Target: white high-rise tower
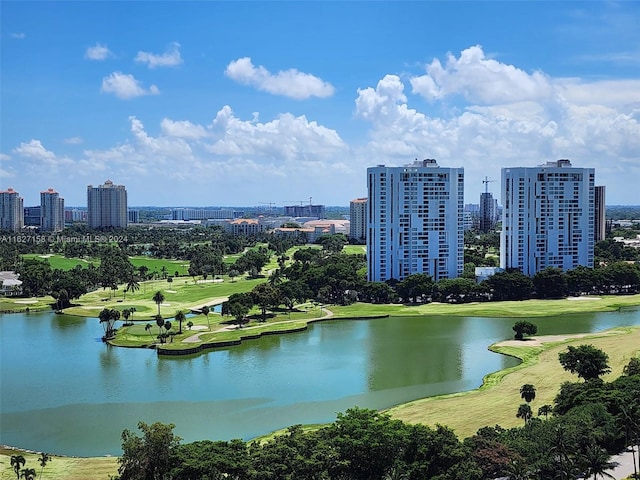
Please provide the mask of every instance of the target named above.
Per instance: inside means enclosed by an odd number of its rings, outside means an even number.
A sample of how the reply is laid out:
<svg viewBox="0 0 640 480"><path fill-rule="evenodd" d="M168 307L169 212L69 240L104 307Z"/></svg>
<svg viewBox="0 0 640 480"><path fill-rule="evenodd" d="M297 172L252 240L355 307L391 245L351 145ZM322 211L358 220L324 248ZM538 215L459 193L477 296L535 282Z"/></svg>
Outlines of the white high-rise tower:
<svg viewBox="0 0 640 480"><path fill-rule="evenodd" d="M594 182L595 174L593 168L573 168L569 160L559 160L537 167L502 168L502 198L503 206L500 260L501 268L516 268L529 277L548 267L556 267L566 271L579 266L594 267Z"/></svg>
<svg viewBox="0 0 640 480"><path fill-rule="evenodd" d="M464 265L463 240L464 168L441 168L432 158L401 167L387 167L383 165L368 168L367 243L368 277L369 281L401 280L412 274L423 273L430 275L436 281L446 278L455 278L462 274Z"/></svg>

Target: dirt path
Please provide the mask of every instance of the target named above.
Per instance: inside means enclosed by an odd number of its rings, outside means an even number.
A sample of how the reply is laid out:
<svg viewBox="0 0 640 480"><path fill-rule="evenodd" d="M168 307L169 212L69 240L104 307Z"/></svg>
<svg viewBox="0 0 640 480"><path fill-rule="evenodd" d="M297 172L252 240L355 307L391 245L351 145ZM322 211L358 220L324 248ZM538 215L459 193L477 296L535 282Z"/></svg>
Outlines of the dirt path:
<svg viewBox="0 0 640 480"><path fill-rule="evenodd" d="M525 340L507 340L494 344L499 347L504 346L529 347L537 347L548 343L561 342L570 339L583 338L592 335L591 333L582 333L580 334L554 335L536 336L525 338ZM601 332L599 335L607 334L608 335L615 335L617 332Z"/></svg>

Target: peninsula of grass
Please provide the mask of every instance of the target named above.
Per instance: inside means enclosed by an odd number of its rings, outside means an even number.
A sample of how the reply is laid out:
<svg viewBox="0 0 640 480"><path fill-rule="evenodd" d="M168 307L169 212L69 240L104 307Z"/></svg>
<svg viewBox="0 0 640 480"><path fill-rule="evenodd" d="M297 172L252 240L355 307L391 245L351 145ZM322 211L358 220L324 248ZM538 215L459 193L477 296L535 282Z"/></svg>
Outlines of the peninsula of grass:
<svg viewBox="0 0 640 480"><path fill-rule="evenodd" d="M531 405L534 415L542 405L552 405L562 383L583 381L561 368L557 355L571 345L590 344L608 354L611 372L601 378L605 381L611 381L620 376L624 367L634 357L640 357L640 327L623 327L578 337L572 335L534 347L527 346L527 342L505 342L509 345L496 344L490 347L492 351L518 357L523 361L517 366L487 375L481 387L476 390L422 399L394 407L386 411L393 417L411 423L419 423L432 426L439 424L452 428L461 439L475 434L481 427L498 425L508 429L522 424L522 420L516 417L518 406L524 402L520 396L520 387L525 384L533 384L536 389L536 396Z"/></svg>
<svg viewBox="0 0 640 480"><path fill-rule="evenodd" d="M43 297L0 297L0 313L30 312L49 311L53 308L51 305L56 301L50 296L45 296Z"/></svg>

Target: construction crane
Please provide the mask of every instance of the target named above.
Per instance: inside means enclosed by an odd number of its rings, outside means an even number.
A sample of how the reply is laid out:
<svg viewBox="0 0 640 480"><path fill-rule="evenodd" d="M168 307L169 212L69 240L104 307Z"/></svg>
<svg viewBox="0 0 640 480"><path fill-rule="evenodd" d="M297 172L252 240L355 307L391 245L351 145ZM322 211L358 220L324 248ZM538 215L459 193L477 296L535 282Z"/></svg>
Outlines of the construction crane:
<svg viewBox="0 0 640 480"><path fill-rule="evenodd" d="M495 181L496 180L490 180L486 175L485 178L482 182L484 185L485 183L485 193L488 193L488 184Z"/></svg>
<svg viewBox="0 0 640 480"><path fill-rule="evenodd" d="M276 205L276 203L274 202L259 202L260 205L268 205L268 212L271 213L272 211L272 207Z"/></svg>

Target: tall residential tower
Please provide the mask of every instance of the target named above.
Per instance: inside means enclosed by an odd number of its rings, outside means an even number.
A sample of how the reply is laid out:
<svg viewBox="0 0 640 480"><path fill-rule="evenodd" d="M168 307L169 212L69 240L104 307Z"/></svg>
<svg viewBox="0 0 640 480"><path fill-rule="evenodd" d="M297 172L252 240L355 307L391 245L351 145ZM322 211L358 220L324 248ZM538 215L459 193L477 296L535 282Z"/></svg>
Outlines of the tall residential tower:
<svg viewBox="0 0 640 480"><path fill-rule="evenodd" d="M0 191L0 229L16 232L20 231L24 226L24 213L23 200L13 188L9 188L5 191Z"/></svg>
<svg viewBox="0 0 640 480"><path fill-rule="evenodd" d="M441 168L432 158L401 167L387 167L383 165L368 168L367 245L368 281L402 280L411 274L420 273L428 274L436 281L446 278L455 278L462 274L464 257L463 240L464 168Z"/></svg>
<svg viewBox="0 0 640 480"><path fill-rule="evenodd" d="M349 237L360 242L364 242L366 239L367 209L367 198L357 198L350 201L350 232Z"/></svg>
<svg viewBox="0 0 640 480"><path fill-rule="evenodd" d="M502 168L502 196L503 208L500 259L500 267L505 268L516 268L529 277L548 267L556 267L566 271L579 266L594 267L594 168L573 168L569 160L559 160L537 167Z"/></svg>
<svg viewBox="0 0 640 480"><path fill-rule="evenodd" d="M124 185L114 185L112 181L107 180L104 185L100 185L96 187L88 185L87 190L88 213L87 218L89 227L94 228L110 228L108 227L122 228L126 227L128 218L127 209L127 192Z"/></svg>
<svg viewBox="0 0 640 480"><path fill-rule="evenodd" d="M40 192L41 203L40 206L40 227L41 231L56 232L63 230L65 221L64 214L64 199L59 197L59 193L50 188L48 190Z"/></svg>

